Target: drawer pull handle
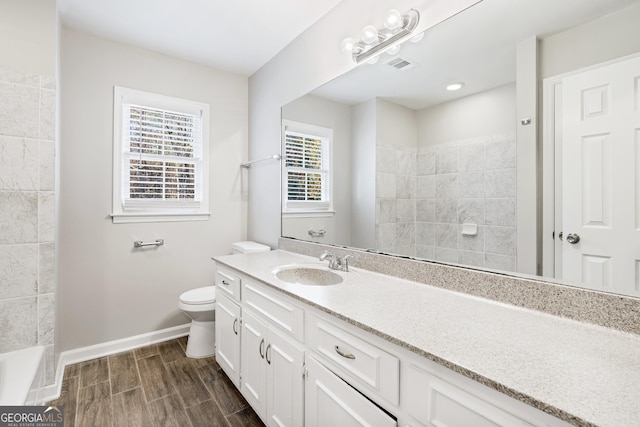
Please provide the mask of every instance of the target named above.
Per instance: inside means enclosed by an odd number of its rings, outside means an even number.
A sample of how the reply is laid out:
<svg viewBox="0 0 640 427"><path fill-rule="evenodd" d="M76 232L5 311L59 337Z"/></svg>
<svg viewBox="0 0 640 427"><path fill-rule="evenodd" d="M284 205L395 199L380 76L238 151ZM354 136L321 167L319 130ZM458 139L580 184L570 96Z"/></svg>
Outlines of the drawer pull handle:
<svg viewBox="0 0 640 427"><path fill-rule="evenodd" d="M354 359L356 358L355 355L349 353L345 353L340 350L338 345L337 344L334 348L336 352L337 353L341 356L348 359Z"/></svg>
<svg viewBox="0 0 640 427"><path fill-rule="evenodd" d="M237 325L238 323L238 319L237 317L234 321L233 326L233 332L236 334L234 335L238 335Z"/></svg>
<svg viewBox="0 0 640 427"><path fill-rule="evenodd" d="M262 359L266 358L263 350L264 346L264 342L265 342L264 338L263 338L260 343L259 349L259 353Z"/></svg>
<svg viewBox="0 0 640 427"><path fill-rule="evenodd" d="M222 284L226 286L229 286L229 284L226 280L222 280Z"/></svg>
<svg viewBox="0 0 640 427"><path fill-rule="evenodd" d="M270 353L271 348L271 344L268 344L266 348L265 357L266 355L266 360L268 364L271 364Z"/></svg>

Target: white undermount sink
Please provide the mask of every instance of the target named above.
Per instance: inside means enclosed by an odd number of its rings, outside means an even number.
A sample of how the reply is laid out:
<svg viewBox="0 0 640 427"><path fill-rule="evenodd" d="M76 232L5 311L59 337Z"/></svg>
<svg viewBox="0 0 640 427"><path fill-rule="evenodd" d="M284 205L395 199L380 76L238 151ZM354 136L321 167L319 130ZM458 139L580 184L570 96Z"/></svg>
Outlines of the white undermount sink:
<svg viewBox="0 0 640 427"><path fill-rule="evenodd" d="M335 285L340 283L343 281L343 277L338 274L327 269L325 265L320 266L308 265L286 265L273 268L271 271L277 278L287 283L312 286L322 286Z"/></svg>

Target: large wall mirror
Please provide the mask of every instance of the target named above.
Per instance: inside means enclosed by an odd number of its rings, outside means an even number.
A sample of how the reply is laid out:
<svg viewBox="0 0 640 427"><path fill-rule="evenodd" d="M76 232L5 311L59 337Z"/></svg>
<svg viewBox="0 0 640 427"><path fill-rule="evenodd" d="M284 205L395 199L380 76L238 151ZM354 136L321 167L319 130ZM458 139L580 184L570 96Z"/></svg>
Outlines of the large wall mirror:
<svg viewBox="0 0 640 427"><path fill-rule="evenodd" d="M321 172L329 187L320 190L314 177L303 176L291 161L283 160L282 236L286 237L519 274L524 256L537 273L569 284L640 297L640 156L637 149L640 143L640 0L485 0L426 31L420 43L404 43L397 55L382 54L376 64L364 64L282 107L283 156L310 141L311 159L326 166ZM539 39L537 61L530 66L538 68L538 118L528 125L518 114L518 45L535 37ZM537 188L529 190L538 207L531 210L533 222L521 220L528 214L519 206L518 181L526 178L523 163L537 172ZM521 126L538 126L536 159L518 157ZM313 203L288 198L290 190L325 192ZM538 232L534 250L523 252L521 239L533 226ZM447 84L463 83L458 91L446 90Z"/></svg>

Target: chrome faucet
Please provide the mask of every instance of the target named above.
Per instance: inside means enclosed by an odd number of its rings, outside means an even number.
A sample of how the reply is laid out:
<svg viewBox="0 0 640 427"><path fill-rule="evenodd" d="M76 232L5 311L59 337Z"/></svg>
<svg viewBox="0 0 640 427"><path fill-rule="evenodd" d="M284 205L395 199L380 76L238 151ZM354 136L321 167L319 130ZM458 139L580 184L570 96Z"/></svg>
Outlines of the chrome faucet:
<svg viewBox="0 0 640 427"><path fill-rule="evenodd" d="M343 271L348 272L349 271L348 266L349 261L348 260L354 257L350 255L346 255L342 257L339 257L327 251L325 251L319 258L320 261L328 260L330 269Z"/></svg>

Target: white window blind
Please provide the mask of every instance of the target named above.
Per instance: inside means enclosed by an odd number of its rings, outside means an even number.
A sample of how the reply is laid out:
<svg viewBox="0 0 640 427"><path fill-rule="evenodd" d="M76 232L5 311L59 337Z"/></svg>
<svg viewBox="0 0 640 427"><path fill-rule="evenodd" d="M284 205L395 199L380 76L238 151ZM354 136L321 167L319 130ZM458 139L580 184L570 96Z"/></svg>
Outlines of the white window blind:
<svg viewBox="0 0 640 427"><path fill-rule="evenodd" d="M207 176L204 137L208 105L122 88L116 87L115 96L116 124L114 133L120 137L116 142L119 158L114 158L114 178L114 187L118 190L117 201L114 193L114 214L195 214L203 212L203 208L207 208L205 185Z"/></svg>
<svg viewBox="0 0 640 427"><path fill-rule="evenodd" d="M285 127L284 134L284 142L285 160L284 165L286 180L284 184L285 198L285 210L289 212L327 211L332 208L331 191L331 171L330 138L311 133L295 131Z"/></svg>

